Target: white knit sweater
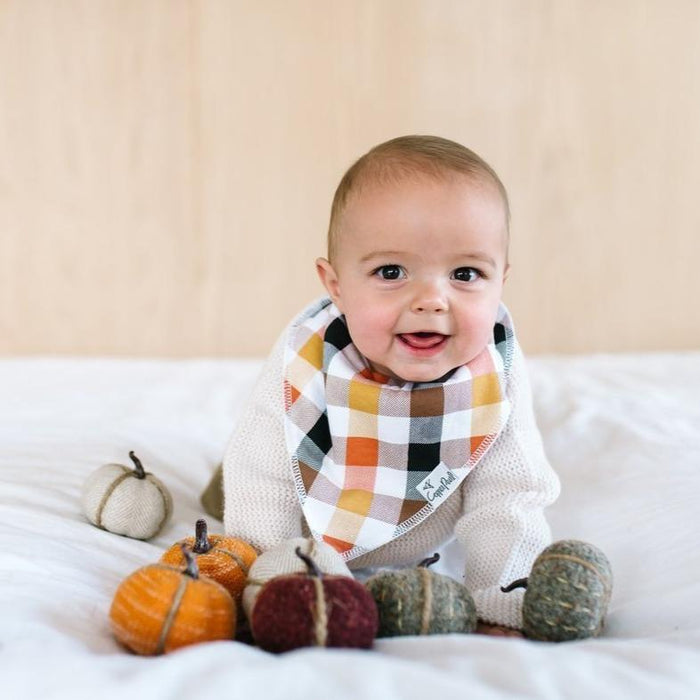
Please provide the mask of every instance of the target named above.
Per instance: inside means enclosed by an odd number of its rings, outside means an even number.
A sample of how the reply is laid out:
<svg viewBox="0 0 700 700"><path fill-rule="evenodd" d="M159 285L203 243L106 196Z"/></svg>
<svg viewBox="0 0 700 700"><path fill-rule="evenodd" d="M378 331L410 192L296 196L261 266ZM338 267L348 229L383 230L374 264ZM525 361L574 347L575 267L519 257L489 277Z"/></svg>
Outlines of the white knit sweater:
<svg viewBox="0 0 700 700"><path fill-rule="evenodd" d="M512 407L506 426L476 467L431 516L402 536L349 562L351 571L371 567L412 567L454 536L466 559L464 582L473 594L481 621L518 629L521 625L522 589L504 595L499 587L529 574L533 560L550 542L551 536L543 511L559 494L559 481L547 461L533 414L531 394L523 356L516 341L506 392ZM308 535L294 482L284 431L283 363L285 331L275 345L265 364L226 450L223 461L224 481L225 531L245 540L265 551L289 538Z"/></svg>

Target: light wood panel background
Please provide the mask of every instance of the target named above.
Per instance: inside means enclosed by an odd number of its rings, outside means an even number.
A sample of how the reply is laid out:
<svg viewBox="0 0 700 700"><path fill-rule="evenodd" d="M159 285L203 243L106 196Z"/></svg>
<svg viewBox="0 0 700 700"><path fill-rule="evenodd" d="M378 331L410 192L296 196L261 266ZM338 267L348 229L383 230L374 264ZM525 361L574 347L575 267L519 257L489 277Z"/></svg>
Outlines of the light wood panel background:
<svg viewBox="0 0 700 700"><path fill-rule="evenodd" d="M513 200L512 273L506 294L526 350L532 353L698 349L700 328L695 309L700 293L700 205L700 1L693 0L0 0L0 355L55 354L154 356L239 356L264 354L289 316L322 291L312 261L325 251L325 232L332 193L346 167L373 144L403 133L435 133L459 140L482 154L501 174Z"/></svg>

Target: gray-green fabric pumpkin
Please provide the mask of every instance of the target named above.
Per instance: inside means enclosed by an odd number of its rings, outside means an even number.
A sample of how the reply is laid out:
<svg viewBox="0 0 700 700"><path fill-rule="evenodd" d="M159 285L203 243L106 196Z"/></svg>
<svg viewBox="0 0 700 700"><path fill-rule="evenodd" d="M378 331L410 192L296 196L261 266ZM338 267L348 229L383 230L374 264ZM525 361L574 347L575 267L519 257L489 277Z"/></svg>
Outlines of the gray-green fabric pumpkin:
<svg viewBox="0 0 700 700"><path fill-rule="evenodd" d="M545 549L534 562L529 577L514 582L502 590L506 592L519 587L525 587L522 612L523 622L523 633L530 639L555 642L575 640L598 636L602 630L612 590L612 572L610 564L604 553L592 544L577 540L560 540Z"/></svg>
<svg viewBox="0 0 700 700"><path fill-rule="evenodd" d="M375 600L379 615L378 637L474 632L477 625L477 615L474 601L467 587L447 576L430 571L427 567L439 560L439 555L435 554L414 568L392 571L382 571L368 578L365 584Z"/></svg>
<svg viewBox="0 0 700 700"><path fill-rule="evenodd" d="M207 486L200 496L200 501L206 513L223 522L224 512L223 481L223 466L219 464L211 478Z"/></svg>

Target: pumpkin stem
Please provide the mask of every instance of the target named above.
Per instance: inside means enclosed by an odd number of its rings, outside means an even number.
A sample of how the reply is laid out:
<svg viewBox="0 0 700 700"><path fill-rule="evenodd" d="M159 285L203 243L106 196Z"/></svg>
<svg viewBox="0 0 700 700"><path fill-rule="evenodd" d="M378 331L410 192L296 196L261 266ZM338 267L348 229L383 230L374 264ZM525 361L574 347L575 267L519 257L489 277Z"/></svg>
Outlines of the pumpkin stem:
<svg viewBox="0 0 700 700"><path fill-rule="evenodd" d="M309 576L315 577L322 578L323 574L316 564L312 558L304 554L303 554L300 547L296 547L295 552L298 557L306 564L307 568L307 572Z"/></svg>
<svg viewBox="0 0 700 700"><path fill-rule="evenodd" d="M518 588L527 588L528 584L528 577L518 579L514 581L506 587L501 587L501 592L505 593L510 592Z"/></svg>
<svg viewBox="0 0 700 700"><path fill-rule="evenodd" d="M134 475L137 478L142 479L146 477L146 473L141 462L137 456L135 455L134 451L130 451L129 456L135 464Z"/></svg>
<svg viewBox="0 0 700 700"><path fill-rule="evenodd" d="M208 539L207 528L207 522L203 519L196 520L195 539L195 543L192 551L197 554L202 554L206 553L211 549L211 545Z"/></svg>
<svg viewBox="0 0 700 700"><path fill-rule="evenodd" d="M186 567L183 572L184 574L189 576L194 579L199 579L199 570L195 556L193 556L191 549L186 545L181 543L180 546L181 550L186 562Z"/></svg>
<svg viewBox="0 0 700 700"><path fill-rule="evenodd" d="M433 564L434 564L440 560L440 556L439 553L434 553L434 555L425 559L418 564L418 568L427 568Z"/></svg>

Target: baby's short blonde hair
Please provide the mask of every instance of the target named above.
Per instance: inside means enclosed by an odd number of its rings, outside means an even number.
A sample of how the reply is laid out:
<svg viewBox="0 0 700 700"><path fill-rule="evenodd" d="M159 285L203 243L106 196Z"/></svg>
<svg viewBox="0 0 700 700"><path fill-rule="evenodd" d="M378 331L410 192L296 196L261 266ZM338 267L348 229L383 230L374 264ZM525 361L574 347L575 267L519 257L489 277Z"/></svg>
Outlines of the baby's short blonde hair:
<svg viewBox="0 0 700 700"><path fill-rule="evenodd" d="M358 159L345 173L336 190L332 204L328 234L328 258L332 263L337 253L339 223L350 195L366 184L383 184L397 182L416 175L426 175L442 179L456 172L477 180L489 180L496 186L503 201L507 233L510 217L507 191L495 171L481 157L461 144L441 137L426 135L407 135L387 141L376 146Z"/></svg>

